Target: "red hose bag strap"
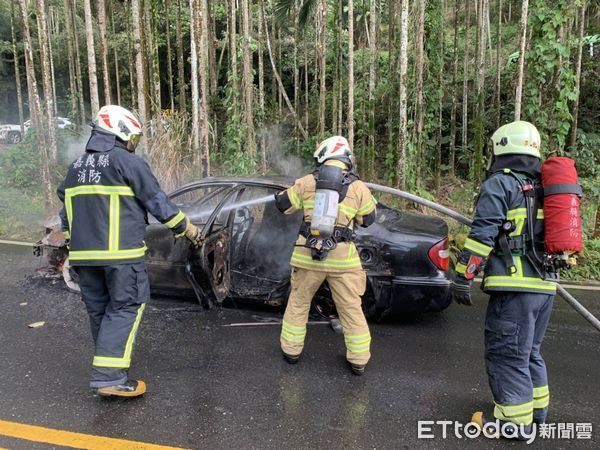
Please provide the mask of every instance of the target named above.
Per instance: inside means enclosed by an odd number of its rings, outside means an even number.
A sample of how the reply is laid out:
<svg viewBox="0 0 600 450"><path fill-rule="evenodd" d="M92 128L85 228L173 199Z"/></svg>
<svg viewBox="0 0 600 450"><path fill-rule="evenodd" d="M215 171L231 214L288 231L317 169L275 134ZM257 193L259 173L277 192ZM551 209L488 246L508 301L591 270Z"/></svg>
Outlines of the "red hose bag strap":
<svg viewBox="0 0 600 450"><path fill-rule="evenodd" d="M551 157L544 162L541 169L542 183L544 190L544 206L545 244L546 252L550 254L571 253L576 253L583 251L582 227L580 209L580 203L583 191L578 183L578 177L574 160L564 157Z"/></svg>

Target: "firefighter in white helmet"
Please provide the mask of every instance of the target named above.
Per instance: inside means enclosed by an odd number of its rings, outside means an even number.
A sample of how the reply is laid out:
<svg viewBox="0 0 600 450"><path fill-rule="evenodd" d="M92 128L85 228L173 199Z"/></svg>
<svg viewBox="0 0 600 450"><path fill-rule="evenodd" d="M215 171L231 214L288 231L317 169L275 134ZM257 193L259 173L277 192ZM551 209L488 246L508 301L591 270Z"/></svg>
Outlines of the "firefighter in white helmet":
<svg viewBox="0 0 600 450"><path fill-rule="evenodd" d="M352 152L346 139L340 136L334 136L322 142L314 154L316 165L316 171L297 180L292 187L276 195L276 206L287 215L303 210L304 218L292 257L291 292L283 320L280 341L285 360L291 364L297 363L303 349L310 306L313 296L324 282L328 282L343 328L346 346L346 358L354 375L362 375L370 356L370 332L361 305L361 299L366 287L366 274L362 267L354 241L354 225L366 227L372 224L376 217L376 202L369 190L354 172L354 162Z"/></svg>
<svg viewBox="0 0 600 450"><path fill-rule="evenodd" d="M66 178L57 191L64 205L60 213L63 231L69 242L69 260L78 275L82 296L88 312L95 347L90 386L103 396L136 397L146 392L146 384L140 380L129 380L128 373L135 338L146 302L151 298L144 257L146 250L144 239L148 211L177 236L185 236L197 246L201 241L200 232L164 193L148 165L134 153L142 131L141 124L134 114L120 106L108 105L101 108L94 121L92 132L84 153L70 165Z"/></svg>

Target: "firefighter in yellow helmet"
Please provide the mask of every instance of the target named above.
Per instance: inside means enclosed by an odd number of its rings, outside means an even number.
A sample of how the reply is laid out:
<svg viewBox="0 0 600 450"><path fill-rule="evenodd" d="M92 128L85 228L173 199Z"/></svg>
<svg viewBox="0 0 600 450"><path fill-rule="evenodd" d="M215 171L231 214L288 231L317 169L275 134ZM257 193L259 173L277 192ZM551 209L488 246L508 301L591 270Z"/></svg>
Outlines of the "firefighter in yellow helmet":
<svg viewBox="0 0 600 450"><path fill-rule="evenodd" d="M317 167L315 172L296 180L292 187L276 195L276 203L279 210L288 215L303 210L304 218L292 257L291 292L283 319L280 340L284 358L290 364L297 363L303 349L310 306L313 297L324 281L328 283L342 324L347 351L346 357L354 375L362 375L370 356L370 332L361 305L361 299L366 287L366 274L362 267L354 241L354 225L366 227L372 224L376 217L376 202L368 188L355 174L352 152L346 139L340 136L335 136L321 142L314 155Z"/></svg>

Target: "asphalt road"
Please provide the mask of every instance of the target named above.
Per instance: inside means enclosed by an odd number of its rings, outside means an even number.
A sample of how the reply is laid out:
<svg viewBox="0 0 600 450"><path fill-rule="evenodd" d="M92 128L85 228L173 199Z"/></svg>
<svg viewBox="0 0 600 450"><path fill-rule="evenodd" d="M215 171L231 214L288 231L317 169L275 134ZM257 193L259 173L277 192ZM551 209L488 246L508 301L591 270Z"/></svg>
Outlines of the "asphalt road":
<svg viewBox="0 0 600 450"><path fill-rule="evenodd" d="M441 438L442 427L433 427L434 439L418 439L418 420L468 422L472 411L491 406L483 359L483 320L487 297L477 291L475 307L452 306L441 314L422 315L372 325L373 357L364 377L351 376L345 365L343 338L324 325L310 326L305 352L299 365L291 366L282 361L278 345L278 327L228 328L225 324L254 321L254 315L280 317L278 310L219 309L206 312L192 302L153 299L146 311L137 341L131 375L145 379L150 388L143 398L128 401L101 399L88 390L88 375L93 351L85 310L77 295L66 292L60 284L35 276L35 270L43 264L26 248L0 245L0 400L0 420L78 432L187 448L471 448L501 448L527 445L503 440ZM592 440L560 439L536 439L533 448L600 447L600 334L558 298L543 350L549 369L552 400L549 423L593 423ZM3 436L0 430L0 448L23 449L47 449L53 446ZM593 313L600 315L599 291L572 291ZM30 330L28 323L45 321L45 326Z"/></svg>

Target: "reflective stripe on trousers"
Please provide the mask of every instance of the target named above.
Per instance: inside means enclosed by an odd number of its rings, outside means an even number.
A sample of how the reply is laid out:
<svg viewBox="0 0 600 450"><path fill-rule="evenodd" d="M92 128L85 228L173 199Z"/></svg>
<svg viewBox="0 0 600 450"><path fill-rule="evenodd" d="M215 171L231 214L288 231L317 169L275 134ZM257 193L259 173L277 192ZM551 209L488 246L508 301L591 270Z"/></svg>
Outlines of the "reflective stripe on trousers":
<svg viewBox="0 0 600 450"><path fill-rule="evenodd" d="M486 369L495 404L494 416L498 419L525 425L531 424L535 417L537 421L544 421L549 402L549 392L546 366L541 354L541 346L552 311L553 299L551 295L520 292L493 292L490 298L486 315L485 329Z"/></svg>
<svg viewBox="0 0 600 450"><path fill-rule="evenodd" d="M347 360L356 364L366 364L370 357L370 335L368 327L361 305L361 296L364 292L366 284L366 275L364 271L354 271L343 273L336 273L297 268L293 268L291 280L291 292L283 319L280 340L282 351L290 355L298 355L303 351L306 332L306 325L311 304L313 297L324 281L328 282L342 324L347 349L346 356Z"/></svg>

